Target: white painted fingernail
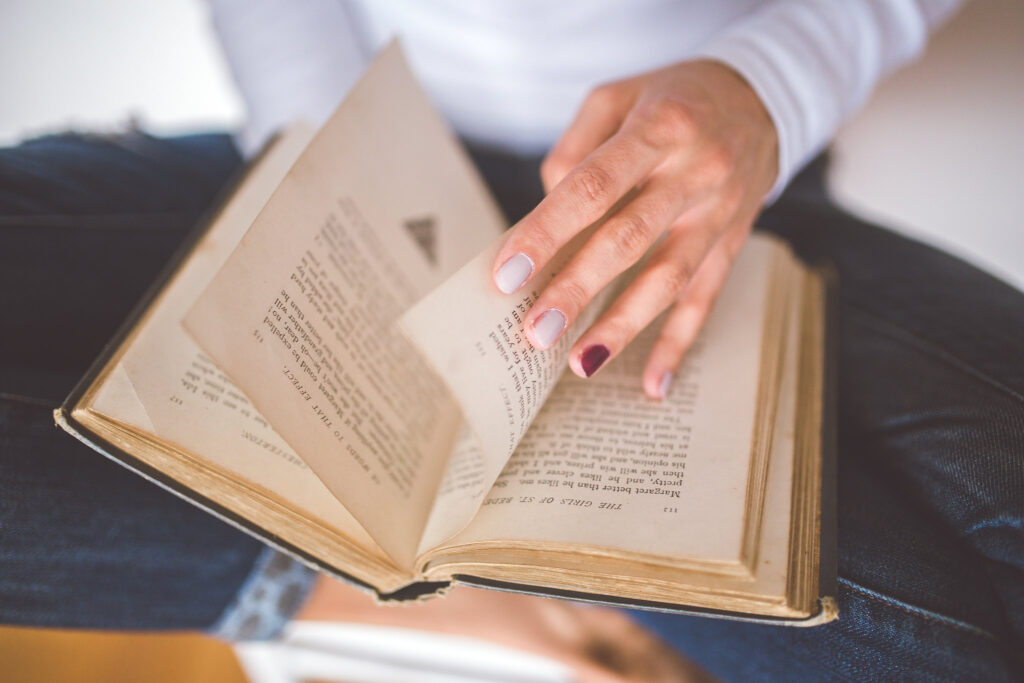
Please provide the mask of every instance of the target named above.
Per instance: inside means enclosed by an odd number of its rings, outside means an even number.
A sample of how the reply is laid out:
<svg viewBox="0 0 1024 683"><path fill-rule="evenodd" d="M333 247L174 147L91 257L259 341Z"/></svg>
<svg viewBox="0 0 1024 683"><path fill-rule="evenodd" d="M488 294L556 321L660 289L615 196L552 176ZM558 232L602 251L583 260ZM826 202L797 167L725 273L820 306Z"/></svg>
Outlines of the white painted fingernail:
<svg viewBox="0 0 1024 683"><path fill-rule="evenodd" d="M666 398L674 378L674 373L667 371L662 376L659 385L659 394L662 399Z"/></svg>
<svg viewBox="0 0 1024 683"><path fill-rule="evenodd" d="M495 282L500 291L509 294L519 289L526 281L533 272L535 264L525 253L518 253L506 260L498 270L495 276Z"/></svg>
<svg viewBox="0 0 1024 683"><path fill-rule="evenodd" d="M567 319L565 315L558 309L553 308L546 311L533 322L532 330L534 339L542 349L546 349L552 346L566 327Z"/></svg>

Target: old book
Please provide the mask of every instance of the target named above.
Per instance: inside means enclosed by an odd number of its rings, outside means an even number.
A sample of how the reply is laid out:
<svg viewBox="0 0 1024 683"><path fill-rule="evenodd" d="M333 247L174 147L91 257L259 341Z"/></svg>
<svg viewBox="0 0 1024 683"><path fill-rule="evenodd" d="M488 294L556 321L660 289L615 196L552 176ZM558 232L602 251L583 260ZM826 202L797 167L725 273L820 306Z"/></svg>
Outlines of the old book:
<svg viewBox="0 0 1024 683"><path fill-rule="evenodd" d="M751 238L666 400L650 401L641 392L639 376L655 325L592 379L581 380L565 370L571 343L623 284L614 282L550 351L535 351L522 337L521 321L540 289L575 248L571 243L522 295L502 296L488 275L506 225L480 178L409 72L398 46L385 49L321 131L294 128L280 136L249 169L217 212L192 239L57 414L59 424L92 447L267 542L390 601L420 599L459 583L647 608L807 625L835 618L834 519L832 514L827 286L821 272L799 263L783 244L763 235Z"/></svg>

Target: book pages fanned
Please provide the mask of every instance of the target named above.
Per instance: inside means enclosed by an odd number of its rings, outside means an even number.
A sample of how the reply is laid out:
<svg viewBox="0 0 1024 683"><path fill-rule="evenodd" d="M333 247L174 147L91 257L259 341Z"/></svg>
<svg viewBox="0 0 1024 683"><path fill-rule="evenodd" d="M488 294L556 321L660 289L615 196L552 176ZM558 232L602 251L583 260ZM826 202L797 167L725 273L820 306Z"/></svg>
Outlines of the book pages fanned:
<svg viewBox="0 0 1024 683"><path fill-rule="evenodd" d="M479 174L412 75L396 43L381 53L327 123L316 134L301 125L280 136L248 170L223 204L191 239L56 415L57 423L93 448L272 545L391 601L415 600L465 584L638 607L807 626L834 619L834 570L834 522L821 502L823 472L829 473L831 406L826 402L829 352L823 280L773 237L751 236L665 401L649 400L642 392L639 375L659 329L657 321L595 376L584 380L566 371L566 356L574 341L629 282L628 271L602 293L553 348L539 352L526 341L522 323L541 290L599 224L581 232L521 294L503 295L489 277L505 225Z"/></svg>
<svg viewBox="0 0 1024 683"><path fill-rule="evenodd" d="M401 313L492 241L502 231L501 217L466 159L412 77L399 50L393 46L378 58L285 177L223 268L186 318L186 328L239 385L284 438L398 564L410 568L449 453L459 430L459 411L446 390L393 324Z"/></svg>
<svg viewBox="0 0 1024 683"><path fill-rule="evenodd" d="M557 346L544 352L533 349L522 334L522 321L532 305L532 293L510 297L489 286L490 267L500 244L493 245L405 314L400 321L410 341L438 368L480 439L485 460L491 462L485 480L492 490L480 494L481 509L464 539L487 537L578 542L646 553L684 556L721 564L741 564L747 491L736 482L744 482L750 465L767 296L777 244L758 237L744 251L696 348L691 352L672 393L662 402L644 398L638 379L658 328L656 323L620 357L586 381L564 371L568 350L600 309L590 311L577 330L569 329ZM689 518L703 520L666 537L664 527Z"/></svg>

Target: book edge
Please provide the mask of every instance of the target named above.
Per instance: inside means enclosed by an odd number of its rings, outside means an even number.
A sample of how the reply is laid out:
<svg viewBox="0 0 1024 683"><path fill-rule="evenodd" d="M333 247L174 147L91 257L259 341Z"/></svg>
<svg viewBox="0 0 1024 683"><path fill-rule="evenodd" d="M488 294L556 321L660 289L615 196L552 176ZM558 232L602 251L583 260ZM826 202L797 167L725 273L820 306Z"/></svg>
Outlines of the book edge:
<svg viewBox="0 0 1024 683"><path fill-rule="evenodd" d="M835 614L832 618L838 618L838 543L837 476L838 444L837 429L838 403L839 319L839 293L838 274L833 264L818 264L813 270L821 277L824 293L824 344L823 353L824 357L821 437L821 486L819 496L819 566L818 589L819 595L832 601Z"/></svg>
<svg viewBox="0 0 1024 683"><path fill-rule="evenodd" d="M553 597L596 605L682 615L697 616L754 623L803 627L815 626L830 622L838 617L837 601L832 595L818 598L818 610L809 616L796 618L756 614L641 600L635 600L602 594L534 586L526 584L499 581L458 574L451 579L453 584L542 597Z"/></svg>
<svg viewBox="0 0 1024 683"><path fill-rule="evenodd" d="M244 166L219 194L211 210L204 213L188 236L177 249L60 407L54 410L55 424L95 451L221 520L312 568L326 573L372 595L379 603L417 601L444 594L456 584L541 596L556 597L595 604L677 614L736 620L753 623L813 626L830 622L839 616L837 593L836 511L835 507L836 445L835 422L838 338L837 279L834 268L821 264L813 269L822 274L825 285L825 354L822 436L822 483L820 505L820 544L818 612L803 618L775 617L656 602L502 582L456 574L450 582L414 582L394 592L382 594L374 587L307 553L206 497L179 483L90 431L73 417L73 412L117 354L148 309L221 212L223 206L245 180L253 166L275 142L276 138L266 145L262 153Z"/></svg>
<svg viewBox="0 0 1024 683"><path fill-rule="evenodd" d="M806 627L823 625L839 618L837 567L837 518L836 499L837 445L836 424L838 364L838 277L834 267L827 263L809 264L809 272L821 279L824 302L823 336L822 407L820 433L821 455L821 486L819 490L819 550L817 611L806 617L790 618L630 599L607 595L536 586L455 574L451 583L545 597L555 597L598 605L731 620L753 623Z"/></svg>

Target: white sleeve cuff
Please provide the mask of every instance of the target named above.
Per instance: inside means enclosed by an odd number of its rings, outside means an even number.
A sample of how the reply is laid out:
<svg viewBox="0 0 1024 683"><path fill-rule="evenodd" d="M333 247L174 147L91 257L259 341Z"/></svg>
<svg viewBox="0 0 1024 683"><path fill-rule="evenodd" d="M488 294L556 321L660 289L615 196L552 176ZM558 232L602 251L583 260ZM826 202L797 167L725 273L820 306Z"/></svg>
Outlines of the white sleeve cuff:
<svg viewBox="0 0 1024 683"><path fill-rule="evenodd" d="M880 78L921 53L930 30L953 12L962 0L778 0L734 23L704 46L697 55L725 63L742 75L759 95L775 125L779 144L779 168L776 182L766 200L775 200L792 177L831 140L841 123L865 102Z"/></svg>
<svg viewBox="0 0 1024 683"><path fill-rule="evenodd" d="M803 157L807 154L801 147L798 129L800 115L794 95L790 92L786 77L778 71L779 67L772 60L765 57L755 41L736 40L716 42L702 50L700 56L722 62L737 71L755 91L764 105L775 127L778 139L778 167L776 181L766 197L765 203L771 203L778 197L796 172L807 160Z"/></svg>

